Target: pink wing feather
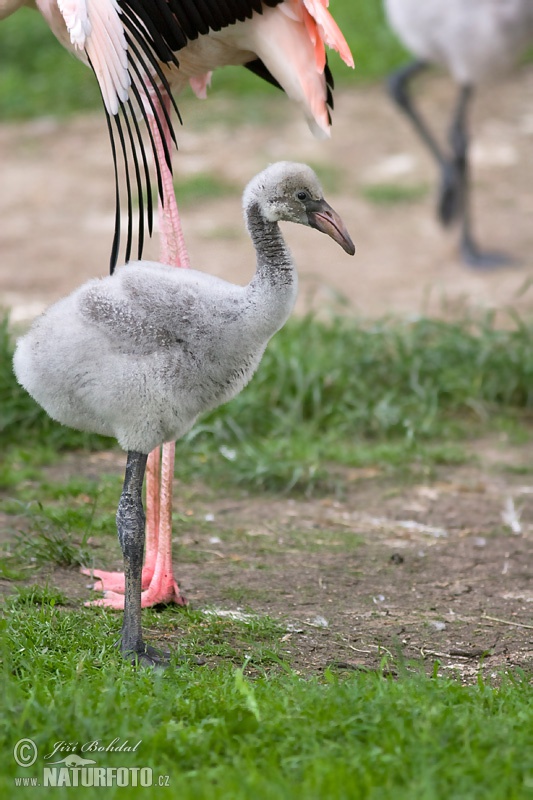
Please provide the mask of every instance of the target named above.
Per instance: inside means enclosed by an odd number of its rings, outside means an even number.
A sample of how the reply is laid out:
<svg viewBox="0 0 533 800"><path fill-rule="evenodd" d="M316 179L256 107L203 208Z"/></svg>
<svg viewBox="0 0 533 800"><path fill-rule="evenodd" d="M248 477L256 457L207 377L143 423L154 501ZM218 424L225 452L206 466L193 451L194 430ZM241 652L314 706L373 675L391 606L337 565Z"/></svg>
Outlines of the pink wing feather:
<svg viewBox="0 0 533 800"><path fill-rule="evenodd" d="M306 29L315 51L315 57L317 68L321 73L324 69L326 58L325 45L338 52L343 61L350 67L354 68L354 61L349 47L343 35L334 19L328 10L329 0L285 0L278 8L292 18L304 22Z"/></svg>
<svg viewBox="0 0 533 800"><path fill-rule="evenodd" d="M129 87L131 83L128 68L127 46L123 26L120 19L120 10L115 0L57 0L57 4L70 38L71 47L79 57L84 50L94 69L108 114L115 115L119 109L119 103L127 101ZM45 11L46 0L38 0L39 7L50 22L50 10ZM52 30L62 40L61 31L56 30L56 25L51 24Z"/></svg>
<svg viewBox="0 0 533 800"><path fill-rule="evenodd" d="M305 8L316 24L320 37L327 46L337 51L345 63L352 68L354 67L354 61L349 47L344 37L337 24L328 10L329 0L302 0Z"/></svg>

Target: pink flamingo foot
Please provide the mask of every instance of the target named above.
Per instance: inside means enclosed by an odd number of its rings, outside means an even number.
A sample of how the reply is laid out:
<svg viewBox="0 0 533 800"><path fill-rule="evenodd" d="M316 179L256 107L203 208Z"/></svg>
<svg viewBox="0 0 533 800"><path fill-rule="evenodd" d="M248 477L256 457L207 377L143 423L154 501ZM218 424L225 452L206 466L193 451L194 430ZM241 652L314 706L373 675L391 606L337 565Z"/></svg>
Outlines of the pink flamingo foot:
<svg viewBox="0 0 533 800"><path fill-rule="evenodd" d="M110 591L116 593L124 594L125 590L125 580L124 573L118 572L112 572L96 569L83 568L79 571L84 575L97 579L91 588L95 591ZM153 568L144 567L142 574L142 590L148 589L153 576Z"/></svg>
<svg viewBox="0 0 533 800"><path fill-rule="evenodd" d="M187 600L181 593L177 583L171 575L169 579L158 581L153 579L147 590L142 592L141 597L141 607L145 608L160 605L176 604L182 606L187 605Z"/></svg>
<svg viewBox="0 0 533 800"><path fill-rule="evenodd" d="M125 600L124 595L111 591L106 591L105 597L90 601L85 602L83 606L89 607L93 606L109 608L115 610L124 610L124 604Z"/></svg>
<svg viewBox="0 0 533 800"><path fill-rule="evenodd" d="M173 578L165 584L160 583L160 585L152 584L148 590L142 592L141 597L141 608L152 607L158 605L166 605L174 603L181 606L185 606L188 603L181 593L175 580ZM114 610L123 611L125 602L124 595L113 591L105 591L105 597L83 603L87 607L105 607Z"/></svg>

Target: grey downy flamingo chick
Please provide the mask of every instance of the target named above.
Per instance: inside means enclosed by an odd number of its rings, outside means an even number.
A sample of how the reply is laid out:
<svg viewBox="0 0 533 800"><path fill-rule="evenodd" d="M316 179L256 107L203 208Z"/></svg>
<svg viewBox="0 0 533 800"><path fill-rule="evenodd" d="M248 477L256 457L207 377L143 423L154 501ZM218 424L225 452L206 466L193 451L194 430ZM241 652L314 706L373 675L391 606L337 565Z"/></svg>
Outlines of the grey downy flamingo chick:
<svg viewBox="0 0 533 800"><path fill-rule="evenodd" d="M305 164L281 162L270 166L250 181L243 195L244 218L257 255L256 273L248 286L238 286L202 272L141 261L119 268L113 276L89 281L45 311L18 342L14 358L16 378L52 418L72 427L115 437L127 454L126 475L117 513L117 528L125 565L126 586L121 648L124 655L145 664L156 664L162 659L158 652L143 642L141 626L141 579L144 544L145 517L142 502L142 488L148 453L156 446L183 436L193 425L199 415L233 398L248 383L258 366L269 339L286 323L297 295L297 277L294 263L277 222L289 221L313 227L329 235L350 255L356 250L341 219L325 200L315 173Z"/></svg>
<svg viewBox="0 0 533 800"><path fill-rule="evenodd" d="M415 55L416 59L393 74L389 80L390 93L401 111L407 116L436 161L441 174L438 215L444 226L459 220L461 227L461 256L466 264L475 268L488 269L512 263L504 254L482 251L476 243L472 234L469 203L469 174L467 114L475 89L504 75L515 65L527 47L533 43L533 0L389 0L385 0L385 7L390 24L406 47ZM408 90L410 80L431 64L440 65L448 71L459 88L458 98L449 133L449 155L438 143L414 103Z"/></svg>

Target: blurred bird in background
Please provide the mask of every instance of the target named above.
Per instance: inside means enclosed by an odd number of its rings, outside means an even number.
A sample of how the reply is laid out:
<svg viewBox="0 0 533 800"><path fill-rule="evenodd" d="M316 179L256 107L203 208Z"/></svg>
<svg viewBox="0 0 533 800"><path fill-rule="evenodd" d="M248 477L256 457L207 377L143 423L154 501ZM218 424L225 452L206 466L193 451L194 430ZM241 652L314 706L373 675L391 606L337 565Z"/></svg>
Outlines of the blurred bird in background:
<svg viewBox="0 0 533 800"><path fill-rule="evenodd" d="M389 91L398 108L407 116L438 165L440 176L437 213L442 224L446 227L457 221L460 225L460 249L462 260L470 267L485 270L514 263L506 254L483 250L475 241L471 223L468 112L476 88L503 76L510 70L533 42L533 0L424 0L385 0L385 8L390 24L402 42L415 56L415 60L398 70L389 79ZM448 149L441 147L413 102L409 89L411 80L430 65L442 66L449 72L458 87L458 96L449 131Z"/></svg>

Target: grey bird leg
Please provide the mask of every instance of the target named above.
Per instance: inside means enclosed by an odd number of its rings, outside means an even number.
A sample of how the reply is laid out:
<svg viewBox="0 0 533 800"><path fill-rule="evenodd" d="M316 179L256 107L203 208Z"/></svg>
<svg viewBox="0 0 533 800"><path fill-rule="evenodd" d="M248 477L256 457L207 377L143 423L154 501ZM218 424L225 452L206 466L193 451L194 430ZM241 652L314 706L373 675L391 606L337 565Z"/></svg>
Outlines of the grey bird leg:
<svg viewBox="0 0 533 800"><path fill-rule="evenodd" d="M470 201L470 174L468 156L468 135L467 114L474 90L469 86L463 86L460 91L457 105L450 131L450 143L453 155L454 170L458 180L458 207L461 213L461 240L460 245L463 261L468 265L475 268L488 270L513 264L514 260L502 253L482 251L475 242L472 231Z"/></svg>
<svg viewBox="0 0 533 800"><path fill-rule="evenodd" d="M116 516L118 536L124 557L125 575L125 600L121 644L121 652L125 657L145 666L163 665L166 659L160 652L145 644L142 636L141 619L141 585L145 531L145 516L142 501L142 490L147 458L146 454L130 451L127 455L127 460L124 484Z"/></svg>
<svg viewBox="0 0 533 800"><path fill-rule="evenodd" d="M448 159L417 109L415 108L408 90L409 83L418 74L430 66L425 62L418 59L402 67L390 76L388 80L388 89L391 96L399 108L411 122L415 130L432 155L439 168L441 175L441 184L439 192L438 209L438 215L443 225L448 225L459 216L461 209L461 182L454 163Z"/></svg>
<svg viewBox="0 0 533 800"><path fill-rule="evenodd" d="M420 60L415 60L397 70L388 78L387 85L390 95L399 108L410 120L415 129L428 148L440 167L444 166L446 159L436 140L419 113L414 106L408 88L409 84L414 77L429 67L427 62Z"/></svg>
<svg viewBox="0 0 533 800"><path fill-rule="evenodd" d="M503 253L481 251L473 239L469 199L470 192L468 154L467 113L473 93L472 87L466 86L461 88L450 131L451 158L446 156L421 116L414 106L408 90L409 82L424 69L429 66L425 61L415 60L391 75L388 81L389 93L399 108L408 118L438 165L441 175L438 204L438 215L443 225L448 226L456 220L461 219L461 241L460 246L462 259L469 266L480 269L491 269L514 264L513 260Z"/></svg>

